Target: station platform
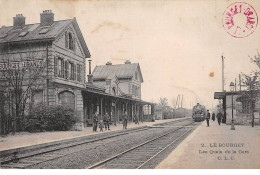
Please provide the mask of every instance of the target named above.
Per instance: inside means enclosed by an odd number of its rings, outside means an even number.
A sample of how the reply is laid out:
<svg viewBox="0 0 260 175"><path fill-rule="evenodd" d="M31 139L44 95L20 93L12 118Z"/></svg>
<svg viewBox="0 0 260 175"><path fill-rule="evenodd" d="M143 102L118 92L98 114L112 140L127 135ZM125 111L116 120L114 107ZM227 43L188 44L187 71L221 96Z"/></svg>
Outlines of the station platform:
<svg viewBox="0 0 260 175"><path fill-rule="evenodd" d="M167 158L162 161L159 165L157 165L156 169L260 169L260 126L253 127L249 126L235 125L235 130L231 130L231 126L224 124L218 125L218 122L210 120L210 127L207 127L206 121L202 122L202 124L195 129L192 133L169 154Z"/></svg>
<svg viewBox="0 0 260 175"><path fill-rule="evenodd" d="M98 132L93 132L93 128L92 127L88 127L81 131L61 131L45 132L33 133L23 132L19 133L19 132L14 135L10 134L4 137L0 137L0 151L2 151L14 149L29 146L37 145L47 143L69 139L75 138L78 137L100 134L112 131L118 131L123 129L123 125L121 124L117 124L116 126L112 125L110 125L110 130L105 131L104 127L103 132L99 132L99 127L97 130ZM185 119L183 118L175 118L177 119L157 120L154 122L140 122L139 125L132 122L129 122L127 127L128 129L138 127L147 126L151 126L154 124L169 122L177 120ZM186 117L189 118L191 117Z"/></svg>

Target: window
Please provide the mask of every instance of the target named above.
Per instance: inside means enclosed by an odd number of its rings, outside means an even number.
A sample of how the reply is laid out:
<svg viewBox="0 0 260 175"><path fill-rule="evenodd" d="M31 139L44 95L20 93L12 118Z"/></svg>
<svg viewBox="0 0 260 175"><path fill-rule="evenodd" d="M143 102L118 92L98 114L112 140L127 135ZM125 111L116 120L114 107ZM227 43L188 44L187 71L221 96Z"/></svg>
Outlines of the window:
<svg viewBox="0 0 260 175"><path fill-rule="evenodd" d="M54 59L54 76L56 77L58 73L58 58L56 56Z"/></svg>
<svg viewBox="0 0 260 175"><path fill-rule="evenodd" d="M116 95L116 88L114 86L112 89L113 95Z"/></svg>
<svg viewBox="0 0 260 175"><path fill-rule="evenodd" d="M59 57L58 58L58 76L64 78L64 66L65 68L64 63L64 59L63 59Z"/></svg>
<svg viewBox="0 0 260 175"><path fill-rule="evenodd" d="M73 80L74 80L74 70L75 72L74 68L74 64L72 63L70 63L70 71L71 69L70 74L70 79Z"/></svg>
<svg viewBox="0 0 260 175"><path fill-rule="evenodd" d="M72 92L66 91L62 92L59 94L59 104L63 106L67 107L74 110L75 108L75 96Z"/></svg>
<svg viewBox="0 0 260 175"><path fill-rule="evenodd" d="M77 69L77 65L75 64L72 65L74 66L73 73L73 80L76 80L77 76L76 78Z"/></svg>
<svg viewBox="0 0 260 175"><path fill-rule="evenodd" d="M60 58L56 59L55 60L55 68L54 72L56 76L57 73L55 72L58 72L58 76L64 78L71 80L74 80L81 81L81 71L82 67L81 65L77 65L70 61L64 61L64 59Z"/></svg>
<svg viewBox="0 0 260 175"><path fill-rule="evenodd" d="M74 50L75 48L75 36L74 38L71 32L66 32L65 35L65 47L71 50Z"/></svg>
<svg viewBox="0 0 260 175"><path fill-rule="evenodd" d="M81 82L81 65L77 65L77 81Z"/></svg>
<svg viewBox="0 0 260 175"><path fill-rule="evenodd" d="M60 58L58 58L58 73L59 71L58 75L61 76L61 72L62 64L62 59Z"/></svg>
<svg viewBox="0 0 260 175"><path fill-rule="evenodd" d="M69 34L69 39L68 37L69 45L69 49L72 50L75 48L72 46L74 46L72 34L70 32Z"/></svg>
<svg viewBox="0 0 260 175"><path fill-rule="evenodd" d="M135 79L138 80L138 75L136 71L135 74Z"/></svg>
<svg viewBox="0 0 260 175"><path fill-rule="evenodd" d="M57 77L65 78L71 80L75 80L81 82L82 80L81 75L82 69L82 65L78 65L73 62L66 60L68 61L64 61L64 59L60 57L55 57L54 60L54 76L59 76Z"/></svg>
<svg viewBox="0 0 260 175"><path fill-rule="evenodd" d="M144 115L151 115L151 106L149 105L144 105L143 108Z"/></svg>
<svg viewBox="0 0 260 175"><path fill-rule="evenodd" d="M28 31L24 32L21 32L19 35L19 37L23 37L27 35L28 33Z"/></svg>
<svg viewBox="0 0 260 175"><path fill-rule="evenodd" d="M73 67L72 69L73 65L70 61L69 63L68 66L69 64L68 69L68 77L70 78L67 78L72 80L72 78L73 72L72 74L73 70Z"/></svg>
<svg viewBox="0 0 260 175"><path fill-rule="evenodd" d="M40 30L39 34L45 34L50 30L48 28L44 28Z"/></svg>
<svg viewBox="0 0 260 175"><path fill-rule="evenodd" d="M33 93L32 97L32 101L34 105L35 105L43 101L43 90L35 90Z"/></svg>
<svg viewBox="0 0 260 175"><path fill-rule="evenodd" d="M67 61L65 61L65 78L68 79L69 77L69 62Z"/></svg>

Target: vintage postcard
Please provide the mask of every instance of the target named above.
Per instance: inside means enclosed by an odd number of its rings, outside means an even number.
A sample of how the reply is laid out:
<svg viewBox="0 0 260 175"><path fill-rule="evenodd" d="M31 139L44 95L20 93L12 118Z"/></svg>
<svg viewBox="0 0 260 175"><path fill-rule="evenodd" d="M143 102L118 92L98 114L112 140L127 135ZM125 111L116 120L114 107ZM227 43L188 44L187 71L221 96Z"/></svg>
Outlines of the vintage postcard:
<svg viewBox="0 0 260 175"><path fill-rule="evenodd" d="M0 159L1 163L0 167L4 172L8 169L172 169L256 169L259 173L260 163L260 28L259 24L260 1L248 0L127 0L0 0Z"/></svg>

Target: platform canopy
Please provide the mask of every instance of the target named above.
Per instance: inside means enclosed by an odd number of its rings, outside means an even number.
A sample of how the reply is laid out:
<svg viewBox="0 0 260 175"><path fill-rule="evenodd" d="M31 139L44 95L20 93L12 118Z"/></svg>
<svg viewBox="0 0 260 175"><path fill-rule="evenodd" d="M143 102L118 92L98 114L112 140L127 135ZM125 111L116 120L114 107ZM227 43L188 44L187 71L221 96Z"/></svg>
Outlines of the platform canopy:
<svg viewBox="0 0 260 175"><path fill-rule="evenodd" d="M226 94L226 92L215 92L214 95L214 99L221 99L225 98Z"/></svg>

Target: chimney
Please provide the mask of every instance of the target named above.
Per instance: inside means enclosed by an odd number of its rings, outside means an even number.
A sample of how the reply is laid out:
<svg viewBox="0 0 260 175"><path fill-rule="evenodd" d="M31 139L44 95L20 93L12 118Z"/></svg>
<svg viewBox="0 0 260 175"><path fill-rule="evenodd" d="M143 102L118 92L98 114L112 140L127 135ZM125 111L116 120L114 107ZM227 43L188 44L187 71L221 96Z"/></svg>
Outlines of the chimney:
<svg viewBox="0 0 260 175"><path fill-rule="evenodd" d="M48 26L52 25L52 24L54 21L54 12L53 14L51 10L44 10L43 13L40 14L40 21L42 26Z"/></svg>
<svg viewBox="0 0 260 175"><path fill-rule="evenodd" d="M88 77L88 83L93 84L93 74L91 74L91 61L93 60L90 59L88 60L89 64L89 74L87 75Z"/></svg>
<svg viewBox="0 0 260 175"><path fill-rule="evenodd" d="M131 61L130 60L126 60L125 63L126 64L131 64Z"/></svg>
<svg viewBox="0 0 260 175"><path fill-rule="evenodd" d="M13 25L15 29L22 29L25 25L25 17L21 14L17 14L16 17L13 17Z"/></svg>
<svg viewBox="0 0 260 175"><path fill-rule="evenodd" d="M109 61L105 64L108 65L112 65L112 63L113 62Z"/></svg>
<svg viewBox="0 0 260 175"><path fill-rule="evenodd" d="M93 74L89 74L87 75L88 77L88 83L93 84Z"/></svg>

